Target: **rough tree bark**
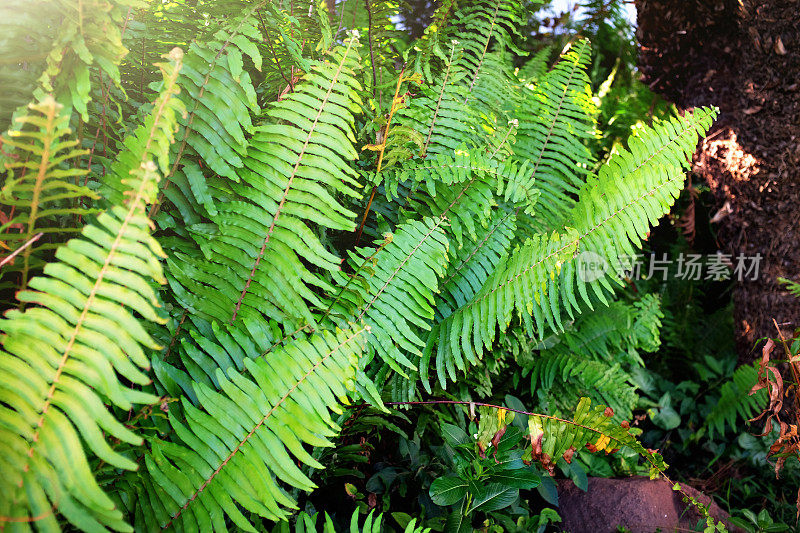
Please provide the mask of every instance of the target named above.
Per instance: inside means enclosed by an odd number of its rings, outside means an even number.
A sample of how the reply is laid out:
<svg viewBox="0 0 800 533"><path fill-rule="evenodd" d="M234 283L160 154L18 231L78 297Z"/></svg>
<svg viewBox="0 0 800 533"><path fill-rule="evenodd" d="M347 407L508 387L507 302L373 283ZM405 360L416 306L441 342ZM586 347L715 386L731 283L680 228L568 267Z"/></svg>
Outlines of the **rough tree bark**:
<svg viewBox="0 0 800 533"><path fill-rule="evenodd" d="M717 201L717 238L721 251L736 256L762 254L761 269L757 281L737 282L734 293L736 336L740 355L747 360L757 340L765 336L776 336L773 318L788 332L800 325L800 302L780 287L777 277L800 280L800 0L636 0L641 69L646 84L682 108L713 104L721 109L720 117L706 139L698 146L692 169L708 183Z"/></svg>

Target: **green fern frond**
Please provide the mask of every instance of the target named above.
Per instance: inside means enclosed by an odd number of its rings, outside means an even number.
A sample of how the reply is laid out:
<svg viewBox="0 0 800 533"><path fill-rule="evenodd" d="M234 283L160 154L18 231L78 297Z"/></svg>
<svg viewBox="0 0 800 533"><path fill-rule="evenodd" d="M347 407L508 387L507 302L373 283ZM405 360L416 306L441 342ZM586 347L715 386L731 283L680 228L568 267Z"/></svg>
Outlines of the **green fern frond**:
<svg viewBox="0 0 800 533"><path fill-rule="evenodd" d="M340 407L354 386L355 374L364 339L370 330L367 326L354 330L321 333L272 351L268 358L245 359L246 375L232 369L216 372L220 392L200 383L193 384L197 406L184 397L182 401L183 420L174 414L169 417L174 437L169 441L153 439L145 459L148 474L142 477L138 497L143 510L137 527L149 530L172 528L183 531L225 530L225 516L244 531L257 531L240 509L274 521L287 518L286 509L297 509L296 504L278 482L309 491L315 486L299 467L298 463L319 468L323 467L307 453L302 445L333 446L328 440L339 431L330 413L341 413Z"/></svg>
<svg viewBox="0 0 800 533"><path fill-rule="evenodd" d="M231 31L220 30L214 39L201 44L192 43L186 56L186 64L179 83L182 89L181 98L190 113L183 123L184 132L178 155L188 147L201 157L210 170L233 181L238 181L236 170L243 167L242 157L246 154L247 145L246 135L254 132L250 114L261 111L249 73L242 69L242 56L247 54L258 70L261 66L262 58L254 42L263 38L255 25L243 18ZM172 165L177 166L181 161L179 156Z"/></svg>
<svg viewBox="0 0 800 533"><path fill-rule="evenodd" d="M558 228L570 219L564 215L575 205L574 197L580 189L592 167L592 155L583 143L593 138L597 111L592 99L591 86L586 70L591 58L591 48L588 40L580 40L569 48L551 70L540 78L533 89L524 88L524 96L516 115L519 120L519 128L513 149L516 157L530 162L531 168L530 179L535 181L541 193L542 202L536 213L535 225L544 230Z"/></svg>
<svg viewBox="0 0 800 533"><path fill-rule="evenodd" d="M69 138L72 132L67 126L70 118L62 113L63 107L50 96L40 102L29 105L30 114L17 117L16 121L22 126L19 130L10 130L1 141L7 152L14 150L13 162L5 164L8 175L6 181L0 190L0 205L8 207L2 210L12 215L0 228L0 247L13 253L40 233L47 234L47 238L25 248L12 263L3 268L4 281L0 287L11 285L10 273L19 273L19 281L12 284L19 289L26 288L31 270L38 271L43 264L42 252L56 248L60 243L54 237L59 233L77 233L79 217L94 214L99 210L83 207L80 202L85 198L98 199L96 194L79 183L87 171L72 167L75 159L88 152L76 148L78 142Z"/></svg>
<svg viewBox="0 0 800 533"><path fill-rule="evenodd" d="M504 331L509 324L514 310L529 323L532 313L540 325L537 331L543 331L545 319L557 329L559 283L558 272L562 264L570 260L577 247L579 235L573 231L564 235L556 233L531 239L496 269L488 280L469 302L439 324L431 333L437 342L436 367L440 383L445 386L445 368L465 371L467 365L477 364L485 349L490 348L495 338L497 325ZM429 360L423 360L421 364L424 379ZM450 371L450 379L455 380L455 373Z"/></svg>
<svg viewBox="0 0 800 533"><path fill-rule="evenodd" d="M719 398L715 403L705 422L703 427L707 429L709 438L714 438L714 432L723 437L727 426L735 430L737 426L737 422L741 420L748 421L767 406L766 391L762 389L751 395L750 391L758 380L758 365L743 365L734 372L729 381L725 382L720 389Z"/></svg>
<svg viewBox="0 0 800 533"><path fill-rule="evenodd" d="M418 132L424 139L421 156L442 154L452 156L456 150L462 147L472 147L479 141L473 126L479 122L479 117L472 107L464 104L464 100L469 96L466 87L467 72L456 65L461 49L457 41L453 41L450 46L449 56L441 79L437 78L430 84L423 84L416 90L407 107L397 113L398 123Z"/></svg>
<svg viewBox="0 0 800 533"><path fill-rule="evenodd" d="M437 302L436 311L441 318L445 318L469 302L477 293L506 256L514 240L515 226L515 217L501 209L494 209L485 226L478 226L474 239L475 245L469 245L456 249L446 274L441 284L442 290Z"/></svg>
<svg viewBox="0 0 800 533"><path fill-rule="evenodd" d="M796 297L800 298L800 283L784 278L779 277L778 280L788 291Z"/></svg>
<svg viewBox="0 0 800 533"><path fill-rule="evenodd" d="M610 364L606 362L583 358L580 353L552 352L548 351L536 357L536 363L531 374L531 391L548 404L550 410L560 409L573 405L577 399L583 396L591 398L594 402L610 406L620 419L625 420L630 419L639 398L635 387L631 382L631 375L617 363Z"/></svg>
<svg viewBox="0 0 800 533"><path fill-rule="evenodd" d="M621 149L600 168L596 177L591 177L580 191L578 203L569 215L581 235L579 252L600 254L606 262L606 274L590 286L598 298L604 300L601 287L610 288L609 278L620 284L624 269L648 233L647 228L658 223L658 219L666 213L683 186L685 169L700 137L707 131L717 114L717 110L712 108L699 108L683 117L655 122L652 127L641 130L640 134L629 138L627 150ZM590 299L584 294L584 301L588 304Z"/></svg>
<svg viewBox="0 0 800 533"><path fill-rule="evenodd" d="M358 86L353 70L358 68L357 41L351 38L343 48L335 49L328 62L315 65L292 94L268 107L265 114L269 121L257 127L233 184L211 180L205 191L202 176L188 180L198 169L186 165L183 204L214 205L208 216L213 225L198 223L187 229L203 253L177 251L169 260L170 272L177 282L172 285L182 306L206 319L226 323L235 321L240 314L262 314L283 324L315 323L308 305L320 306L321 302L309 285L331 290L327 284L304 265L303 260L327 271L338 271L340 260L326 249L308 225L312 223L335 230L353 231L355 214L342 206L338 198L342 195L355 197L358 184L348 162L357 157L353 144L353 113L359 111Z"/></svg>
<svg viewBox="0 0 800 533"><path fill-rule="evenodd" d="M667 210L681 189L683 180L682 169L672 162L684 161L694 149L698 138L709 126L716 111L702 109L682 119L659 123L630 142L631 152L622 150L586 184L569 218L575 229L569 228L563 233L535 236L501 264L472 300L446 319L431 332L438 337L436 365L443 387L445 367L465 370L465 363L476 364L485 349L490 349L498 327L505 332L515 311L529 330L536 331L541 338L548 329L558 331L563 330L562 312L572 316L584 306L592 307L597 299L607 305L605 293L612 289L611 280L618 284L624 258L633 255L647 231ZM587 259L604 262L606 270L598 279L590 278L579 266Z"/></svg>
<svg viewBox="0 0 800 533"><path fill-rule="evenodd" d="M569 407L582 396L587 396L596 402L609 405L621 419L629 419L638 399L630 371L644 364L638 351L652 352L658 349L659 332L663 315L660 310L659 299L653 295L647 295L630 305L620 301L614 302L602 312L581 315L571 327L556 337L555 344L535 354L528 353L517 359L523 367L523 376L531 372L531 392L538 395L551 409Z"/></svg>
<svg viewBox="0 0 800 533"><path fill-rule="evenodd" d="M424 345L420 332L428 330L434 315L434 295L439 289L438 281L444 274L448 261L448 242L443 227L445 219L441 217L434 219L429 218L400 225L391 240L375 258L368 277L364 278L366 285L352 284L345 273L335 273L335 279L339 286L349 289L333 304L331 315L350 319L351 313L355 312L355 322L363 321L370 326L369 344L388 366L405 376L405 369L415 370L416 366L407 354L421 356ZM351 254L351 264L354 270L373 252L368 248L360 248Z"/></svg>
<svg viewBox="0 0 800 533"><path fill-rule="evenodd" d="M120 79L119 65L128 51L122 44L122 29L131 11L144 7L146 3L142 0L86 0L76 4L73 0L53 0L45 3L20 0L11 0L4 3L1 13L3 21L11 20L11 31L2 35L8 36L9 68L0 74L17 74L8 71L12 65L18 71L23 71L30 60L31 65L40 67L36 88L33 94L34 99L40 100L47 94L54 94L57 100L68 108L76 111L84 120L88 120L88 103L91 99L91 89L94 83L92 69L98 69L114 84L119 87ZM0 117L9 115L14 109L0 106ZM21 25L32 18L37 21L29 26ZM39 49L30 47L31 40L39 45ZM41 23L43 15L52 26ZM7 84L4 79L3 87L13 87L13 82ZM25 101L32 99L29 93Z"/></svg>
<svg viewBox="0 0 800 533"><path fill-rule="evenodd" d="M513 35L519 35L519 28L522 24L521 18L522 6L518 0L506 0L494 1L483 0L472 3L457 13L455 19L463 29L456 38L464 50L458 65L468 73L465 83L470 94L482 78L486 77L485 70L491 42L497 42L501 47L512 46ZM472 95L464 103L468 103Z"/></svg>
<svg viewBox="0 0 800 533"><path fill-rule="evenodd" d="M527 84L534 84L546 74L550 57L553 51L551 46L546 46L537 52L528 60L524 64L519 70L517 74L519 78Z"/></svg>
<svg viewBox="0 0 800 533"><path fill-rule="evenodd" d="M4 89L0 97L0 130L4 131L10 125L12 114L20 107L30 102L32 94L36 87L37 79L45 67L45 59L52 46L55 34L50 28L57 18L57 13L48 8L49 0L10 0L0 5L0 47L4 52L3 61L0 65L0 84Z"/></svg>
<svg viewBox="0 0 800 533"><path fill-rule="evenodd" d="M124 181L130 188L124 204L113 206L84 228L81 238L72 239L56 251L56 260L44 267L44 275L31 279L28 290L18 293L19 300L32 305L25 311L9 310L0 325L3 332L3 351L0 360L0 440L4 446L0 487L0 515L22 521L32 517L40 528L58 529L54 508L80 529L131 531L120 511L95 482L81 446L82 440L95 455L118 468L135 469L136 463L108 447L103 432L135 446L143 441L108 413L104 400L126 411L135 403L152 403L158 398L123 384L117 374L134 385L146 385L151 380L141 371L150 368L145 350L158 348L137 317L153 322L164 322L156 309L161 306L151 281L165 283L158 260L165 254L150 233L150 223L144 209L155 200L159 173L155 161L160 162L162 172L178 114L184 110L173 94L183 52L176 48L169 57L173 64L163 64L165 86L152 113L135 135L145 138Z"/></svg>
<svg viewBox="0 0 800 533"><path fill-rule="evenodd" d="M286 522L282 522L273 528L270 533L316 533L320 531L317 523L318 519L323 519L321 533L337 533L337 530L329 515L325 512L324 517L318 514L310 515L305 512L301 512L297 515L294 529ZM359 512L357 508L351 517L349 529L338 530L342 533L380 533L384 531L383 524L384 515L380 513L376 514L374 510L370 511L362 525L359 524ZM402 533L428 533L431 529L416 525L418 519L412 519L408 523Z"/></svg>

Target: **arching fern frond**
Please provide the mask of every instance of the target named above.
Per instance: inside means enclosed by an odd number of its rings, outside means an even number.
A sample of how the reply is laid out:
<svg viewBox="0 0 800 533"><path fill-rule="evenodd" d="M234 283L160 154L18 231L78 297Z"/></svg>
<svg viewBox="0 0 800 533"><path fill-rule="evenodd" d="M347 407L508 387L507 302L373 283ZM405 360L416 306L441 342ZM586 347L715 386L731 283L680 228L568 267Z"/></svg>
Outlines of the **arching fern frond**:
<svg viewBox="0 0 800 533"><path fill-rule="evenodd" d="M69 139L72 132L67 126L70 118L62 113L63 107L49 95L39 103L29 104L30 114L15 118L22 128L9 131L2 141L5 151L13 153L12 163L6 163L7 178L0 191L0 206L9 206L1 210L14 214L0 226L0 246L10 254L40 233L47 233L47 238L25 248L13 262L4 267L0 287L14 286L19 289L26 288L31 271L38 271L43 265L42 252L56 248L59 244L56 233L70 234L80 231L79 217L96 213L97 209L85 208L79 203L83 198L98 199L97 194L79 184L86 171L73 167L75 158L87 152L76 148L78 141ZM10 279L13 273L19 273L19 280L15 283Z"/></svg>
<svg viewBox="0 0 800 533"><path fill-rule="evenodd" d="M666 212L682 188L683 178L682 168L674 161L685 161L696 145L698 137L706 131L716 112L710 109L701 109L683 118L659 123L630 141L630 152L622 150L601 169L598 177L590 180L584 187L569 219L573 227L559 233L535 236L499 266L473 299L436 327L431 334L438 336L437 369L443 386L444 380L443 368L450 363L462 371L466 362L474 364L495 339L497 326L505 332L515 311L526 326L543 337L548 329L558 331L563 329L562 313L566 311L571 316L583 306L592 307L596 299L607 304L605 294L612 289L611 283L619 283L625 257L632 256L646 234L647 228ZM588 260L602 263L606 270L600 277L589 277L580 265Z"/></svg>
<svg viewBox="0 0 800 533"><path fill-rule="evenodd" d="M217 378L221 392L199 382L193 385L198 405L183 397L182 404L184 417L169 416L174 435L171 441L153 439L145 459L147 471L142 477L138 498L143 509L136 527L151 530L171 528L182 531L225 530L225 516L244 531L257 531L240 509L271 520L286 519L286 509L297 509L296 504L280 484L309 491L314 485L298 466L297 462L314 467L322 467L304 448L304 444L315 446L332 446L328 439L339 432L329 413L341 413L339 405L353 388L356 369L368 326L355 330L324 332L276 349L266 358L244 360L247 375L230 368L227 373L217 370Z"/></svg>
<svg viewBox="0 0 800 533"><path fill-rule="evenodd" d="M445 222L443 216L434 219L428 218L399 226L389 242L375 258L368 277L364 277L367 286L351 282L345 273L336 273L335 281L346 290L333 304L331 316L349 319L354 313L356 322L363 321L372 328L368 337L370 347L394 370L403 375L407 369L416 370L412 356L421 356L424 345L420 332L428 330L430 321L434 318L434 293L438 292L438 279L443 275L447 265L449 244L442 227ZM360 248L351 254L351 266L357 271L365 259L373 254L370 248Z"/></svg>
<svg viewBox="0 0 800 533"><path fill-rule="evenodd" d="M257 127L234 183L211 182L205 195L192 194L195 199L207 196L213 198L214 213L208 215L214 226L199 224L187 228L204 253L191 255L178 252L169 260L170 272L178 282L172 284L181 305L204 318L225 323L234 322L240 314L262 314L283 324L315 323L308 305L322 305L310 286L331 289L322 279L308 269L304 261L328 271L338 270L340 260L325 248L307 224L314 223L334 230L353 231L355 214L340 204L339 195L357 196L355 174L347 162L358 157L353 147L353 113L358 112L360 101L355 91L359 88L353 72L358 68L357 41L351 38L344 47L334 50L328 62L317 64L292 93L266 109L267 122ZM195 171L185 167L186 176Z"/></svg>
<svg viewBox="0 0 800 533"><path fill-rule="evenodd" d="M484 226L478 226L473 242L455 250L454 255L442 283L442 291L437 300L436 312L441 318L445 318L469 302L481 288L507 254L514 238L515 226L515 216L502 209L494 209Z"/></svg>
<svg viewBox="0 0 800 533"><path fill-rule="evenodd" d="M159 261L164 252L150 234L150 222L144 210L155 199L159 174L166 169L166 157L178 114L184 110L174 95L182 52L176 48L169 56L173 64L163 64L165 85L152 113L134 134L143 138L140 151L129 159L137 162L121 180L130 187L124 204L113 206L84 228L81 237L69 241L55 252L57 260L44 267L44 275L30 280L29 289L18 294L19 300L32 305L24 312L10 310L0 324L3 334L3 350L0 359L0 439L4 449L0 462L4 474L0 482L0 515L21 523L32 517L40 528L58 529L54 508L79 529L130 531L120 511L95 482L81 446L82 440L95 455L118 468L135 469L136 463L108 447L104 433L131 444L141 444L141 439L115 419L104 405L104 400L126 411L135 403L152 403L156 398L122 383L145 385L151 380L141 371L150 368L145 350L158 348L138 318L163 323L157 311L160 303L151 282L164 282Z"/></svg>
<svg viewBox="0 0 800 533"><path fill-rule="evenodd" d="M522 102L516 113L519 123L519 128L513 148L515 157L530 161L531 171L529 178L535 181L542 194L542 201L536 214L536 224L543 230L559 228L568 219L565 215L575 202L574 197L580 189L591 169L592 159L589 150L583 143L592 138L597 111L592 99L591 86L586 70L591 57L591 46L587 40L581 40L571 46L551 70L539 79L533 89L524 88Z"/></svg>

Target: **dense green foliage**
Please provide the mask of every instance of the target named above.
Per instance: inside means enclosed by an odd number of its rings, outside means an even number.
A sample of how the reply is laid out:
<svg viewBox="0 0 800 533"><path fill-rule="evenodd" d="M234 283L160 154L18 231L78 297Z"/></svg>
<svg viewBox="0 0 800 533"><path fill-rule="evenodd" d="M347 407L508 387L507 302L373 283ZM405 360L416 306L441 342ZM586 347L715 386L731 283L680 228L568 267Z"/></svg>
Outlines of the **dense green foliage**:
<svg viewBox="0 0 800 533"><path fill-rule="evenodd" d="M676 114L658 112L649 125L638 122L647 92L634 90L628 55L603 67L609 48L571 34L563 47L532 41L526 30L539 5L522 0L441 3L424 35L411 43L392 25L397 6L390 1L311 3L225 1L53 0L50 20L33 25L42 2L11 2L0 8L9 26L0 80L14 89L0 99L4 178L0 196L2 347L0 354L0 517L10 529L152 531L286 530L291 519L299 532L349 523L351 531L380 531L378 515L315 515L306 493L334 478L357 474L362 450L343 441L357 433L398 435L407 478L416 480L421 517L392 514L391 529L465 531L481 520L513 532L543 529L555 516L528 508L523 492L535 489L551 500L556 468L582 484L587 476L634 470L662 476L664 460L635 439L642 431L629 425L635 409L661 401L670 384L646 383L645 354L660 350L660 329L673 319L656 290L634 293L623 275L625 266L683 190L688 158L716 115L712 108ZM756 400L719 403L703 430L720 434L756 409ZM427 406L410 433L392 404L446 398L455 405ZM388 509L398 470L381 470L367 482ZM743 366L719 392L722 399L742 397L755 369ZM490 399L503 406L475 409L471 403Z"/></svg>

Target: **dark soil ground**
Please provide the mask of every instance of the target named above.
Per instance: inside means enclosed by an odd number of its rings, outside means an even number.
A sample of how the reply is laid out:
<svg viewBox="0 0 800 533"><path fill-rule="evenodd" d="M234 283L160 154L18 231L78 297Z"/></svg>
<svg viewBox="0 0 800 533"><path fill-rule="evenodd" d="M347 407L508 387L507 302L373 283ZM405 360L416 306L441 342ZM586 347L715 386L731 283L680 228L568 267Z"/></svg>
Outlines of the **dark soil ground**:
<svg viewBox="0 0 800 533"><path fill-rule="evenodd" d="M800 89L800 0L775 0L763 2L730 0L635 0L638 11L638 37L641 44L640 67L646 84L683 109L704 105L716 105L722 113L705 140L698 146L692 170L709 185L717 201L717 238L720 250L733 257L763 255L758 280L737 283L734 295L737 344L740 355L749 360L756 341L765 336L776 336L773 317L787 333L800 325L800 302L781 288L776 278L800 279Z"/></svg>

